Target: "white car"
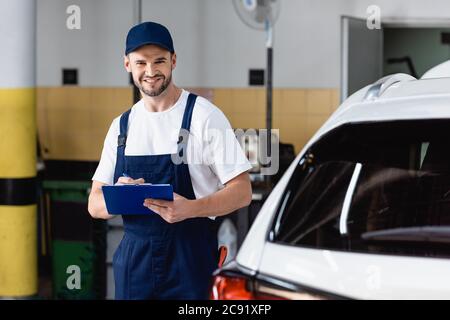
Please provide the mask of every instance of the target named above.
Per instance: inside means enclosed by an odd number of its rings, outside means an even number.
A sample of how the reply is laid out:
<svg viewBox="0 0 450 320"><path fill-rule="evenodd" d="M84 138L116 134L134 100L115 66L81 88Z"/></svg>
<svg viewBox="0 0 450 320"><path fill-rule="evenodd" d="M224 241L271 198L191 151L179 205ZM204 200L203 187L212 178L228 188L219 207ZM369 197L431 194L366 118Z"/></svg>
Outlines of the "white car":
<svg viewBox="0 0 450 320"><path fill-rule="evenodd" d="M450 299L450 78L417 79L405 74L394 74L360 90L347 99L309 141L285 173L262 207L235 259L215 272L211 292L211 299Z"/></svg>

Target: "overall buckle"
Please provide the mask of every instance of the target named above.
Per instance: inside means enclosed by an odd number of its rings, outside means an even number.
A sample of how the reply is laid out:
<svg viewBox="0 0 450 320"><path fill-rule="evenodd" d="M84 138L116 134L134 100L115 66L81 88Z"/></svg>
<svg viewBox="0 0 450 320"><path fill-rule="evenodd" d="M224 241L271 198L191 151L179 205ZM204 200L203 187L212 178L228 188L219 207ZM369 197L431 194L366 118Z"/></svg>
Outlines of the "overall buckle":
<svg viewBox="0 0 450 320"><path fill-rule="evenodd" d="M120 136L119 134L118 139L118 147L125 146L127 137L125 136Z"/></svg>

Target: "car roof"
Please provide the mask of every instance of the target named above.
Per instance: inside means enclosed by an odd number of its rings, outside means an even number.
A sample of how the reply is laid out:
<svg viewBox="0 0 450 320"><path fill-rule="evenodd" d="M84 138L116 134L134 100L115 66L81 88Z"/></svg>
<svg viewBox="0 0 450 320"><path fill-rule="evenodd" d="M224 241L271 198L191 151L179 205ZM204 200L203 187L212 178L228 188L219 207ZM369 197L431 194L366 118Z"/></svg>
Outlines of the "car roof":
<svg viewBox="0 0 450 320"><path fill-rule="evenodd" d="M450 119L450 78L415 79L411 76L404 74L397 74L385 77L376 82L361 89L345 100L316 133L304 148L307 148L325 134L342 125L350 123L375 122L402 120L439 119Z"/></svg>

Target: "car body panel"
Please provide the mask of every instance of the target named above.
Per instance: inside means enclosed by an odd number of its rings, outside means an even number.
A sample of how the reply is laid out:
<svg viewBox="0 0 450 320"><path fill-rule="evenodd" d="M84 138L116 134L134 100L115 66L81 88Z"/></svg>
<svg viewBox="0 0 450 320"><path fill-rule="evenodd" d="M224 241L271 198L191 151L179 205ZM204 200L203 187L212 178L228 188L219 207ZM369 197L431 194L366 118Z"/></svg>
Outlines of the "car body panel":
<svg viewBox="0 0 450 320"><path fill-rule="evenodd" d="M281 196L298 161L309 148L324 135L342 125L349 123L421 119L433 119L450 118L450 93L433 94L436 90L436 83L439 82L439 92L443 91L445 87L450 88L450 78L448 79L437 79L409 81L402 85L396 84L386 90L385 95L390 94L390 99L381 98L376 101L361 102L370 85L356 92L339 107L309 141L297 156L269 196L262 207L237 255L237 262L248 268L257 268L259 258L262 253L268 230L270 226ZM423 95L419 96L414 96L418 86L411 86L409 82L421 82ZM394 91L399 90L403 86L402 97L395 97Z"/></svg>
<svg viewBox="0 0 450 320"><path fill-rule="evenodd" d="M260 210L237 254L236 261L243 266L254 270L258 268L263 252L267 237L267 232L271 225L273 220L274 214L278 205L278 202L293 172L298 161L294 160L288 168L285 173L267 199Z"/></svg>
<svg viewBox="0 0 450 320"><path fill-rule="evenodd" d="M295 247L267 242L259 273L310 287L315 289L350 298L363 299L450 299L450 277L444 275L449 275L450 265L450 260L438 258L423 258L363 253L355 253Z"/></svg>
<svg viewBox="0 0 450 320"><path fill-rule="evenodd" d="M383 92L382 96L376 99L367 100L363 99L371 86L366 86L352 95L336 110L302 149L269 196L260 211L241 247L236 258L237 263L258 273L275 277L344 297L362 299L450 299L450 259L412 257L324 250L303 248L277 244L270 242L268 236L283 193L297 164L308 149L325 135L342 125L354 123L428 119L450 119L450 78L414 80L394 83Z"/></svg>

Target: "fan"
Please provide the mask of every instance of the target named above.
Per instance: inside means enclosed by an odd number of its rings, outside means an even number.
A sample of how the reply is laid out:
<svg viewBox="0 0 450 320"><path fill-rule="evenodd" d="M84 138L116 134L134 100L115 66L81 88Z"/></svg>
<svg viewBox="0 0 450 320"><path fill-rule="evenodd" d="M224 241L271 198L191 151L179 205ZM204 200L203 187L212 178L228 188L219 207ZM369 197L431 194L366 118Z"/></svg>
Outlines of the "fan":
<svg viewBox="0 0 450 320"><path fill-rule="evenodd" d="M252 28L260 30L266 30L267 28L266 22L273 26L277 19L279 15L280 9L280 0L233 0L234 7L241 20L247 25Z"/></svg>
<svg viewBox="0 0 450 320"><path fill-rule="evenodd" d="M271 139L272 117L272 76L273 54L273 27L280 13L280 0L233 0L234 7L238 15L243 22L251 28L266 31L267 64L266 81L266 126L268 131L267 148L267 156L271 155Z"/></svg>

